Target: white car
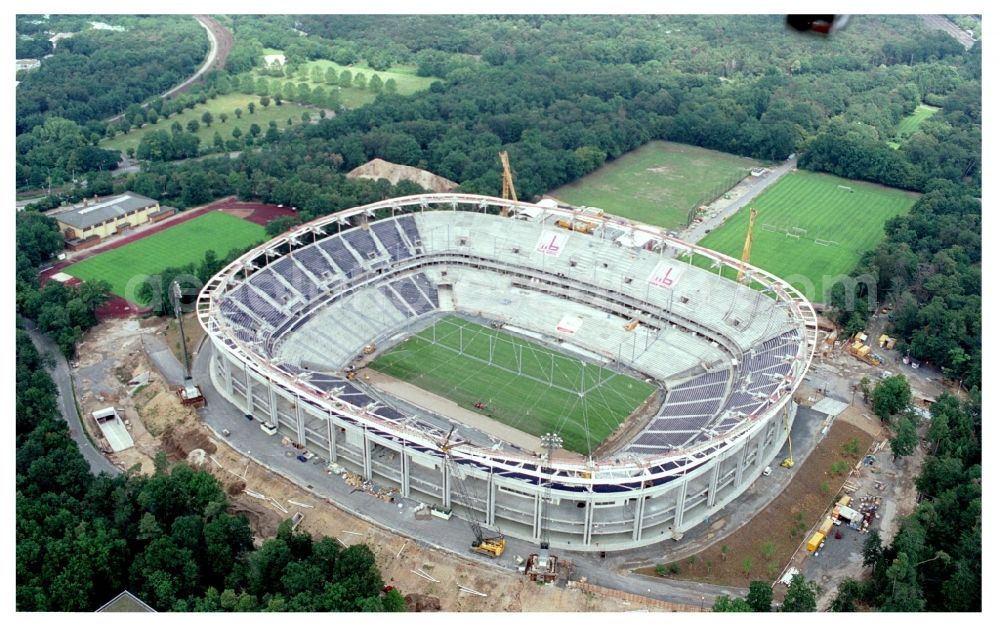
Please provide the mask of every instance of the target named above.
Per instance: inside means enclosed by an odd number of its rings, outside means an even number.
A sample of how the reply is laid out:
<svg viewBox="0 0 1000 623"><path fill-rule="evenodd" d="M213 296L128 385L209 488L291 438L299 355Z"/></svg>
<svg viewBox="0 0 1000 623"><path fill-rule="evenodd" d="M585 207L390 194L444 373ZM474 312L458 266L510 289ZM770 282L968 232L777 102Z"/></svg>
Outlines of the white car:
<svg viewBox="0 0 1000 623"><path fill-rule="evenodd" d="M277 427L273 424L269 422L261 423L260 427L263 432L271 437L277 433Z"/></svg>

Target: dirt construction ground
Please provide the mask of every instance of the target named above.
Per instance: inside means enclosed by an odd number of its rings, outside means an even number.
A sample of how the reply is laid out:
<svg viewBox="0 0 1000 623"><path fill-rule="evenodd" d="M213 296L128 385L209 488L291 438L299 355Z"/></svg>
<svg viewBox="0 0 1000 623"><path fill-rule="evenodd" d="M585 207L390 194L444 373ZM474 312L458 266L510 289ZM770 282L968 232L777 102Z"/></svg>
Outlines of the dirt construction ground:
<svg viewBox="0 0 1000 623"><path fill-rule="evenodd" d="M380 529L291 483L243 456L209 430L193 409L181 405L144 350L143 339L162 342L175 353L180 342L175 323L156 319L107 320L88 333L71 371L87 433L107 450L107 445L89 413L112 404L119 409L136 446L110 456L113 462L126 469L136 464L142 473L152 473L154 456L163 449L173 461L186 460L217 475L229 494L233 512L248 516L258 542L275 534L279 523L299 510L305 514L301 527L314 535L329 535L348 545L364 542L372 548L386 582L398 587L403 594L415 593L437 601L443 611L594 611L657 610L656 605L630 603L627 598L598 595L576 589L537 585L518 575L467 560ZM807 556L802 543L827 513L846 481L860 495L875 495L884 498L876 527L887 543L895 533L900 518L913 510L917 498L912 479L919 470L925 453L922 447L913 456L893 463L887 449L874 454L874 464L854 469L872 445L886 436L881 424L859 400L835 419L829 431L776 500L733 534L686 559L662 561L672 578L730 586L747 586L753 579L775 580L789 563L820 584L819 606L826 607L842 577L861 576L860 548L865 535L845 528L845 539L829 542L819 557ZM821 396L818 391L800 390L795 399L811 403ZM199 334L189 319L184 324L194 345ZM724 516L711 526L711 532L721 531L728 518ZM459 591L458 584L486 594L487 598ZM847 468L843 473L832 473L836 462L843 462ZM857 453L843 446L856 438ZM437 583L418 576L416 569L431 575ZM775 587L776 599L782 599L782 584ZM138 376L141 382L130 387L129 381ZM638 572L655 575L653 567Z"/></svg>
<svg viewBox="0 0 1000 623"><path fill-rule="evenodd" d="M312 534L333 536L346 545L367 543L375 555L384 580L405 594L416 593L437 600L442 610L464 612L495 611L595 611L656 610L655 606L553 586L542 586L504 570L479 565L378 528L312 495L236 452L207 429L192 408L184 407L166 386L144 351L140 335L152 336L176 346L176 331L163 319L136 320L108 320L89 333L81 346L73 373L78 400L91 438L104 441L89 412L112 404L123 410L136 447L111 455L112 461L125 468L138 464L142 473L153 473L153 458L163 449L172 461L186 460L214 474L228 491L232 512L248 516L257 542L276 535L278 524L299 510L306 515L300 526ZM148 372L150 381L130 394L128 380ZM458 584L486 594L487 598L458 590ZM437 583L419 577L415 569L429 574ZM271 501L253 496L245 491L276 501L285 511L279 510Z"/></svg>

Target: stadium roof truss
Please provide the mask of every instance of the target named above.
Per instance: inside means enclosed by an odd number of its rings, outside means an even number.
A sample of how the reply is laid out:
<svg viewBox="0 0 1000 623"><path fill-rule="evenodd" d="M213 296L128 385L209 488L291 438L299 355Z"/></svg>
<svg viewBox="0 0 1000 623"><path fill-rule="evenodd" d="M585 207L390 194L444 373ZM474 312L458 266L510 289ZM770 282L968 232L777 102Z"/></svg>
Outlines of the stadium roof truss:
<svg viewBox="0 0 1000 623"><path fill-rule="evenodd" d="M446 209L467 212L495 213L506 207L512 217L523 213L543 221L553 217L569 222L572 228L577 222L602 225L632 234L632 240L656 240L661 252L675 250L692 262L695 255L710 259L713 268L739 268L739 260L667 235L663 229L614 216L585 214L576 209L545 206L470 194L446 193L404 196L346 209L298 226L238 258L213 277L202 290L197 302L197 313L203 328L249 369L268 378L286 394L323 412L355 423L369 432L408 446L416 446L430 456L440 457L437 444L439 432L428 426L415 426L412 418L391 421L375 414L372 404L362 408L337 399L336 394L318 388L304 375L291 374L266 354L269 336L266 331L258 334L253 345L239 338L220 317L219 306L231 282L258 268L253 260L259 256L282 255L281 247L301 247L304 237L340 230L355 218L369 220L384 210L388 215ZM624 452L601 459L556 459L549 467L533 455L467 445L452 451L459 464L510 474L537 481L544 478L571 488L592 486L596 483L634 485L638 480L676 477L696 468L752 430L759 420L783 407L800 384L814 356L817 338L816 312L806 297L779 277L753 266L746 266L747 285L755 284L786 310L801 334L801 345L789 371L770 395L735 427L705 441L652 456ZM371 285L371 278L348 285L353 290Z"/></svg>

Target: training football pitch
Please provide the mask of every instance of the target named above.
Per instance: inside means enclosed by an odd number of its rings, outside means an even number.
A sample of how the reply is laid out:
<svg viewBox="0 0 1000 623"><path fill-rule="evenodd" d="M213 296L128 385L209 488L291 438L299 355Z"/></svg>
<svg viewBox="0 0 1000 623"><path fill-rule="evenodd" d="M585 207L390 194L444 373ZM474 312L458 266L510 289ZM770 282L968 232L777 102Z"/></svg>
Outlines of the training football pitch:
<svg viewBox="0 0 1000 623"><path fill-rule="evenodd" d="M916 194L872 184L806 171L792 171L702 240L699 244L737 258L741 256L749 218L749 207L757 208L758 214L753 235L753 245L749 263L781 277L800 290L814 302L825 302L833 277L850 274L864 252L874 247L884 237L884 225L887 220L908 211L916 201Z"/></svg>
<svg viewBox="0 0 1000 623"><path fill-rule="evenodd" d="M243 248L267 239L264 227L219 211L212 211L126 245L107 251L65 268L64 272L85 281L104 280L111 284L113 293L134 302L139 287L145 277L158 274L166 267L181 266L202 261L207 250L214 250L218 258L224 258L233 248Z"/></svg>
<svg viewBox="0 0 1000 623"><path fill-rule="evenodd" d="M578 206L592 206L623 217L667 228L679 228L687 225L688 215L692 208L709 203L735 185L760 163L751 159L697 147L663 141L653 141L616 159L577 181L555 189L550 194L562 201Z"/></svg>
<svg viewBox="0 0 1000 623"><path fill-rule="evenodd" d="M559 434L566 450L588 455L652 394L655 388L646 382L567 356L506 332L494 330L450 315L374 359L369 367L447 398L467 409L476 410L475 403L485 402L484 415L537 437L552 432Z"/></svg>

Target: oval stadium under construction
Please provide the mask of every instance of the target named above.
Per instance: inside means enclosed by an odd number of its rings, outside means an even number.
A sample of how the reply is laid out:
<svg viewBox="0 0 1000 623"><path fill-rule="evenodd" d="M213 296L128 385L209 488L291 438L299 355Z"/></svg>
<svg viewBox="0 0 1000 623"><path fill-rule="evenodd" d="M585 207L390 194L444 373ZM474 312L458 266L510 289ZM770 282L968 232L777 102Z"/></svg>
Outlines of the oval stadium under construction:
<svg viewBox="0 0 1000 623"><path fill-rule="evenodd" d="M457 509L499 533L572 551L621 551L679 537L742 494L782 449L796 411L791 397L810 365L816 346L816 314L807 299L783 280L736 259L678 240L661 229L588 210L453 193L402 197L344 210L292 229L239 258L210 280L197 299L198 315L212 345L211 376L214 387L240 410L305 450L407 498L447 510Z"/></svg>

